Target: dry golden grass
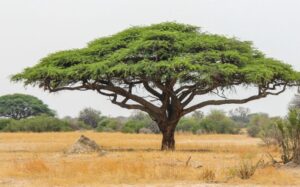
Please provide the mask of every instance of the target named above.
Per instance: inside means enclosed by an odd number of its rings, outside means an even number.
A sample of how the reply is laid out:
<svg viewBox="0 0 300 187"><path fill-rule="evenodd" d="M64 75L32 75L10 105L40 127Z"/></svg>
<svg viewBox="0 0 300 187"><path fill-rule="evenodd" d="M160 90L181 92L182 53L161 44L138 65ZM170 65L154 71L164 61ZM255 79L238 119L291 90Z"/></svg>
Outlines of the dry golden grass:
<svg viewBox="0 0 300 187"><path fill-rule="evenodd" d="M244 135L200 135L176 134L177 152L159 152L161 136L157 135L127 134L117 133L72 132L68 133L0 133L0 186L103 186L123 184L135 184L139 186L144 184L163 185L192 185L200 183L208 183L233 184L252 185L256 184L269 186L274 185L300 185L300 170L280 169L269 166L259 168L249 180L243 180L232 174L232 170L237 167L242 160L249 160L256 162L261 159L268 161L268 157L264 154L268 152L278 156L278 149L260 146L260 139L250 138ZM96 154L67 155L63 152L76 141L81 134L91 138L107 150L107 154L103 156ZM191 157L187 166L185 162Z"/></svg>

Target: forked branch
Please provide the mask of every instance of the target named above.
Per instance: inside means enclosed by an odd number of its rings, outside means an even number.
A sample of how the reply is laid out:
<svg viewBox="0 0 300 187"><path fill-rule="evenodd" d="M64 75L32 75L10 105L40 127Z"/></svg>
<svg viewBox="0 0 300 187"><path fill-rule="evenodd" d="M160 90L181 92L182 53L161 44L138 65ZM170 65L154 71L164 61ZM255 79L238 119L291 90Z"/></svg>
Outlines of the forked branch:
<svg viewBox="0 0 300 187"><path fill-rule="evenodd" d="M198 109L202 108L206 106L212 105L216 105L233 104L243 104L248 102L251 101L266 97L269 95L278 95L282 93L286 90L287 86L287 84L285 84L281 90L277 92L268 92L267 89L262 91L262 90L259 86L258 90L259 90L257 95L254 95L247 98L241 99L233 99L215 100L210 100L202 102L198 104L192 106L183 110L183 115L185 115Z"/></svg>

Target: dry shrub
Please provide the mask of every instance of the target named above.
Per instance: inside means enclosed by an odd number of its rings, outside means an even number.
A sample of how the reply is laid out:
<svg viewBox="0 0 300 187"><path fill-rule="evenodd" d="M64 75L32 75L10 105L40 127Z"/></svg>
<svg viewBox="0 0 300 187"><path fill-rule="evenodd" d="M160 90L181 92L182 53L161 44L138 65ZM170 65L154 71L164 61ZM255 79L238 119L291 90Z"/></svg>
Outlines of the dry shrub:
<svg viewBox="0 0 300 187"><path fill-rule="evenodd" d="M214 169L206 168L205 167L202 171L200 176L201 180L204 180L206 182L214 182L216 178L216 174L214 173L216 173Z"/></svg>
<svg viewBox="0 0 300 187"><path fill-rule="evenodd" d="M261 160L260 159L257 163L253 163L253 161L251 160L242 160L239 165L234 168L230 168L228 173L231 178L236 176L244 180L249 179L254 175L256 171L261 165L263 161Z"/></svg>
<svg viewBox="0 0 300 187"><path fill-rule="evenodd" d="M242 179L248 179L253 176L257 168L257 166L252 164L253 163L249 162L243 161L239 166L237 169L237 175Z"/></svg>

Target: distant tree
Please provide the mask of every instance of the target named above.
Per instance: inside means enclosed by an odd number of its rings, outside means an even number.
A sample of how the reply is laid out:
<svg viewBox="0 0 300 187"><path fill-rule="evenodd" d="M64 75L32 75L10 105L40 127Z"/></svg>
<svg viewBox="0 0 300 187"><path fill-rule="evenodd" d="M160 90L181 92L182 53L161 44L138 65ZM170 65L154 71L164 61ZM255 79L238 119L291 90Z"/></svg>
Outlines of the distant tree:
<svg viewBox="0 0 300 187"><path fill-rule="evenodd" d="M96 110L92 108L86 108L81 111L80 112L78 118L79 120L84 122L86 124L92 127L92 128L96 128L98 124L101 120L101 112Z"/></svg>
<svg viewBox="0 0 300 187"><path fill-rule="evenodd" d="M207 133L211 133L228 134L235 134L239 133L239 129L240 130L236 123L231 119L228 117L227 117L225 112L221 110L213 110L200 122L200 126L203 131Z"/></svg>
<svg viewBox="0 0 300 187"><path fill-rule="evenodd" d="M82 121L81 122L78 118L74 118L70 116L65 116L62 120L68 123L71 129L72 127L72 130L86 130L91 129L93 128L89 125L88 125Z"/></svg>
<svg viewBox="0 0 300 187"><path fill-rule="evenodd" d="M13 120L8 124L6 126L3 130L3 131L14 132L19 132L23 131L30 132L53 132L66 131L70 131L72 130L68 123L66 121L53 117L46 115L41 115L39 116L35 116L30 118L18 120Z"/></svg>
<svg viewBox="0 0 300 187"><path fill-rule="evenodd" d="M30 95L20 94L12 94L10 95L5 95L0 97L0 117L12 118L18 120L29 117L44 114L51 116L55 116L55 112L53 110L49 109L47 105L42 102L42 101L35 97Z"/></svg>
<svg viewBox="0 0 300 187"><path fill-rule="evenodd" d="M179 121L182 117L194 111L210 105L242 104L272 95L278 95L284 92L287 87L298 85L300 74L290 66L272 58L268 58L248 41L240 41L235 38L230 38L220 35L203 32L197 27L190 25L169 22L142 27L134 27L108 37L101 38L89 43L85 48L57 52L45 57L36 66L26 69L22 72L12 77L12 81L22 81L27 85L36 85L52 92L57 92L65 90L77 90L81 91L92 90L102 95L109 97L112 103L124 108L145 111L157 123L163 136L161 150L175 150L174 132ZM244 98L228 98L223 94L237 86L256 88L256 92ZM195 103L195 98L213 94L220 97L217 99L210 99ZM137 89L143 90L137 93Z"/></svg>
<svg viewBox="0 0 300 187"><path fill-rule="evenodd" d="M248 122L249 124L250 117L249 119L250 109L248 108L243 107L239 107L235 109L229 111L229 115L231 119L238 123L241 127L245 127Z"/></svg>
<svg viewBox="0 0 300 187"><path fill-rule="evenodd" d="M253 137L258 137L259 135L259 134L264 126L269 126L271 122L272 124L271 118L269 118L269 115L264 113L255 113L250 115L250 121L247 127L247 131L250 136Z"/></svg>
<svg viewBox="0 0 300 187"><path fill-rule="evenodd" d="M192 113L192 117L196 120L200 121L201 120L204 118L204 113L200 111L196 111Z"/></svg>
<svg viewBox="0 0 300 187"><path fill-rule="evenodd" d="M138 111L136 111L130 116L128 120L125 124L123 128L123 132L131 132L129 133L138 132L136 133L140 132L141 129L145 130L146 129L149 131L147 132L158 133L159 131L159 129L157 125L146 113Z"/></svg>

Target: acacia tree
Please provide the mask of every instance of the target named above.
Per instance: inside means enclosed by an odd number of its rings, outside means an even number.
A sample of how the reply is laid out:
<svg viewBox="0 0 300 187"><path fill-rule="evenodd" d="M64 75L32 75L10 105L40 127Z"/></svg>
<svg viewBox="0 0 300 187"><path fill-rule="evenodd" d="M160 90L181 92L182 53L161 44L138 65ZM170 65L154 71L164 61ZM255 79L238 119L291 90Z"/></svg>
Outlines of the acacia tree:
<svg viewBox="0 0 300 187"><path fill-rule="evenodd" d="M124 108L145 111L157 123L163 135L161 150L175 150L174 133L176 126L181 117L209 105L240 104L265 97L269 95L277 95L285 91L288 86L294 86L300 78L299 73L293 70L290 66L272 58L268 58L252 46L251 42L238 40L233 38L203 32L197 27L189 25L168 22L144 27L133 27L111 36L97 39L89 43L85 48L56 52L42 59L36 66L28 68L12 77L12 81L23 81L25 85L36 85L51 92L56 92L64 90L93 90L102 95L109 97L112 103ZM228 98L223 95L224 91L232 89L237 86L252 87L257 88L257 93L246 98L240 99ZM194 103L196 97L207 94L216 94L221 98Z"/></svg>
<svg viewBox="0 0 300 187"><path fill-rule="evenodd" d="M24 94L12 94L10 95L5 95L0 97L0 117L4 117L16 119L17 120L39 115L44 114L46 114L50 116L54 116L55 114L54 110L49 109L47 105L37 98L33 96Z"/></svg>

